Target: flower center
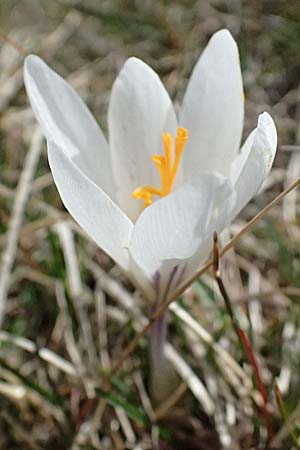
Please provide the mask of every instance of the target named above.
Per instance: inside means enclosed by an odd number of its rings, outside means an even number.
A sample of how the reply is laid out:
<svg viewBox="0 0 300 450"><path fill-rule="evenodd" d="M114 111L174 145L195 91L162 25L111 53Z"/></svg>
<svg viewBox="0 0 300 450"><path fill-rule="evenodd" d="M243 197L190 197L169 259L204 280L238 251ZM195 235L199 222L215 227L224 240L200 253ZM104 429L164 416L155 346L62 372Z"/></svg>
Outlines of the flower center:
<svg viewBox="0 0 300 450"><path fill-rule="evenodd" d="M173 139L171 133L163 133L162 138L164 149L164 155L153 154L152 160L158 170L161 181L161 188L159 189L149 185L139 187L133 191L132 196L136 199L142 199L144 202L143 208L145 208L153 203L153 195L160 197L163 197L171 193L176 176L178 172L181 158L184 149L188 138L188 130L179 126L175 140L174 159L172 156Z"/></svg>

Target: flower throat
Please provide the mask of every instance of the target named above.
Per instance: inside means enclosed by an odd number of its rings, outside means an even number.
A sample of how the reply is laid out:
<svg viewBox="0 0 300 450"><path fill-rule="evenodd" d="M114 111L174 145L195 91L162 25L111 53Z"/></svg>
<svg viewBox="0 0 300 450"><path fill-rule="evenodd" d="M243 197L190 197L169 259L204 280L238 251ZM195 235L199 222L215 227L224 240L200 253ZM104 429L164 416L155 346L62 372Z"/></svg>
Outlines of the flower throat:
<svg viewBox="0 0 300 450"><path fill-rule="evenodd" d="M188 138L188 130L182 127L178 127L177 134L175 140L174 159L173 161L172 155L173 139L171 133L163 133L162 138L164 149L164 155L153 154L152 159L159 173L161 181L161 188L159 189L149 185L139 187L133 191L132 196L136 199L140 199L144 201L143 209L152 204L153 202L153 195L160 197L164 197L171 193L176 176L178 172L182 154Z"/></svg>

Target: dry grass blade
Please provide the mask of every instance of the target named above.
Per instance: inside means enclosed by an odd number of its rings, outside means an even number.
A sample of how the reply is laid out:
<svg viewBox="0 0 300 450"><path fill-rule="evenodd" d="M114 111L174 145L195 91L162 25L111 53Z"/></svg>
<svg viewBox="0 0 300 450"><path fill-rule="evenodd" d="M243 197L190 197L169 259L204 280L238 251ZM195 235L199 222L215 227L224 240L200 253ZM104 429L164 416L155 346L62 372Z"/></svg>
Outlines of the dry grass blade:
<svg viewBox="0 0 300 450"><path fill-rule="evenodd" d="M20 439L25 445L26 443L27 448L31 450L42 450L42 447L36 443L30 433L23 427L18 423L16 422L15 418L11 416L7 413L5 412L1 412L1 417Z"/></svg>
<svg viewBox="0 0 300 450"><path fill-rule="evenodd" d="M107 317L105 296L103 292L98 285L95 293L96 309L98 326L99 348L99 352L101 364L102 368L108 368L109 370L111 364L108 350L107 345L108 345L107 328L106 323Z"/></svg>
<svg viewBox="0 0 300 450"><path fill-rule="evenodd" d="M37 354L41 359L59 369L69 375L74 377L78 377L77 376L74 366L68 361L49 349L45 347L40 348L32 341L26 338L14 336L4 331L0 331L0 343L5 342L16 346L28 352L33 354Z"/></svg>
<svg viewBox="0 0 300 450"><path fill-rule="evenodd" d="M163 403L154 411L154 417L155 421L159 421L169 414L169 413L179 401L187 390L187 383L183 382L179 384L179 385L171 397L170 397Z"/></svg>
<svg viewBox="0 0 300 450"><path fill-rule="evenodd" d="M23 57L26 57L28 53L20 44L10 37L6 35L1 31L0 32L0 39L7 43L12 47L16 49Z"/></svg>
<svg viewBox="0 0 300 450"><path fill-rule="evenodd" d="M201 405L203 409L209 417L214 414L215 408L215 404L201 380L199 379L190 367L174 348L169 344L167 344L165 350L167 359L172 363L175 369L182 379L185 382Z"/></svg>
<svg viewBox="0 0 300 450"><path fill-rule="evenodd" d="M40 49L39 49L41 53L46 54L48 60L50 59L78 27L81 21L81 16L77 13L72 11L66 15L62 23L50 34L43 40ZM0 111L3 112L22 87L23 83L23 67L19 67L0 87ZM32 47L30 51L37 52L38 49ZM20 53L24 56L24 51L20 49ZM11 40L9 44L12 44Z"/></svg>
<svg viewBox="0 0 300 450"><path fill-rule="evenodd" d="M128 443L132 445L136 442L136 438L133 429L129 420L126 414L123 409L119 407L115 407L115 412L117 417L125 436Z"/></svg>
<svg viewBox="0 0 300 450"><path fill-rule="evenodd" d="M10 280L10 274L13 266L17 248L19 234L27 201L29 197L33 178L40 156L42 149L43 137L40 129L36 128L32 138L31 144L29 149L21 176L18 184L17 191L13 207L12 215L7 234L7 241L6 246L3 252L0 273L0 327L3 321Z"/></svg>
<svg viewBox="0 0 300 450"><path fill-rule="evenodd" d="M176 303L170 304L170 310L196 334L206 345L210 346L220 359L230 370L232 372L237 375L238 379L241 380L246 389L247 389L248 393L252 390L253 386L251 379L237 363L226 350L222 348L219 344L215 342L210 334L193 318L181 307Z"/></svg>
<svg viewBox="0 0 300 450"><path fill-rule="evenodd" d="M22 385L10 384L6 382L0 382L0 394L14 400L19 403L22 403L26 396L26 390Z"/></svg>
<svg viewBox="0 0 300 450"><path fill-rule="evenodd" d="M79 267L79 262L76 253L74 238L73 232L66 222L62 222L54 226L59 236L63 251L65 260L71 296L79 323L82 331L82 335L85 349L89 358L89 364L92 371L95 371L97 367L97 358L90 324L88 318L85 306L82 299L83 291Z"/></svg>
<svg viewBox="0 0 300 450"><path fill-rule="evenodd" d="M64 287L61 283L57 283L56 288L56 295L57 301L64 324L64 338L66 343L66 347L71 359L73 363L76 368L76 371L80 377L85 388L88 398L94 398L94 388L90 381L86 376L86 370L85 366L83 362L81 353L77 346L73 331L71 320L68 311L67 301L65 297Z"/></svg>

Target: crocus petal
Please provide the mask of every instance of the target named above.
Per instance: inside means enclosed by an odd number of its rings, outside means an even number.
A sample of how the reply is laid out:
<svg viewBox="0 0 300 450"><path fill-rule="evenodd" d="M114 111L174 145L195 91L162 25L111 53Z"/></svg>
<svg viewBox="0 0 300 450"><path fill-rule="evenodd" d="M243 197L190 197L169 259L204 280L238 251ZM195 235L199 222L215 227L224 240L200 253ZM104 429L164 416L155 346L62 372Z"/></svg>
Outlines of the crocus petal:
<svg viewBox="0 0 300 450"><path fill-rule="evenodd" d="M236 156L231 165L230 172L230 178L233 185L235 185L236 182L239 177L242 170L246 162L253 145L254 138L256 134L256 129L254 129L249 135L243 145L238 155Z"/></svg>
<svg viewBox="0 0 300 450"><path fill-rule="evenodd" d="M151 158L153 154L162 152L162 141L161 137L163 132L176 133L177 124L174 110L169 97L158 76L148 65L136 58L129 58L123 67L112 88L108 117L109 133L109 139L112 161L112 168L117 190L117 198L120 206L134 221L141 210L142 203L132 198L132 192L138 187L144 185L153 185L160 188L160 181L157 170Z"/></svg>
<svg viewBox="0 0 300 450"><path fill-rule="evenodd" d="M130 255L138 266L145 272L150 280L155 279L158 275L161 283L165 286L169 282L178 283L178 278L182 276L182 272L189 262L189 258L197 259L199 264L208 254L212 246L212 239L213 231L221 231L220 227L224 227L235 203L235 194L229 181L222 176L214 174L204 174L191 182L185 184L176 191L145 209L136 222L129 247ZM174 276L174 281L170 280Z"/></svg>
<svg viewBox="0 0 300 450"><path fill-rule="evenodd" d="M47 139L56 143L88 177L108 194L113 196L113 189L108 145L102 132L92 115L82 100L69 84L51 69L37 56L31 55L25 59L24 74L24 79L30 103Z"/></svg>
<svg viewBox="0 0 300 450"><path fill-rule="evenodd" d="M126 215L115 204L108 195L97 186L91 179L87 177L56 143L48 141L48 155L50 167L59 193L66 208L78 223L98 245L114 259L124 270L128 270L128 244L133 229L133 225Z"/></svg>
<svg viewBox="0 0 300 450"><path fill-rule="evenodd" d="M245 206L258 191L269 172L272 166L276 152L277 144L277 134L275 125L270 115L265 112L259 116L257 127L249 136L238 158L234 163L234 169L232 172L232 181L235 187L237 194L237 202L233 212L233 217L238 214L241 209Z"/></svg>
<svg viewBox="0 0 300 450"><path fill-rule="evenodd" d="M228 176L231 163L238 151L242 134L244 111L244 98L239 56L237 46L229 31L221 30L213 35L198 61L194 69L186 91L180 116L179 124L189 129L189 138L184 155L184 176L189 177L200 171L216 171Z"/></svg>

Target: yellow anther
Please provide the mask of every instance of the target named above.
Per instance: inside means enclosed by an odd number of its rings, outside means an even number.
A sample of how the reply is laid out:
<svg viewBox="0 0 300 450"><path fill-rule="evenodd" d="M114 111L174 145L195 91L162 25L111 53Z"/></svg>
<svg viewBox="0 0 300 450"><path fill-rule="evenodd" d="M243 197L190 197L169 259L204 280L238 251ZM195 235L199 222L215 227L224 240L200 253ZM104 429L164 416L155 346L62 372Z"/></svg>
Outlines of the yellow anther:
<svg viewBox="0 0 300 450"><path fill-rule="evenodd" d="M153 201L152 196L154 195L159 197L163 197L171 193L176 176L178 172L181 158L184 149L188 138L188 130L179 126L175 140L174 161L172 161L172 153L173 141L171 133L163 133L162 138L164 149L164 155L159 155L155 154L152 156L152 160L159 172L161 180L161 190L151 186L143 186L139 187L133 191L132 196L137 199L142 199L144 202L144 208L152 204Z"/></svg>
<svg viewBox="0 0 300 450"><path fill-rule="evenodd" d="M148 206L152 203L152 195L148 190L143 187L139 188L137 188L134 192L133 190L132 196L137 199L142 199L144 202L144 208Z"/></svg>

